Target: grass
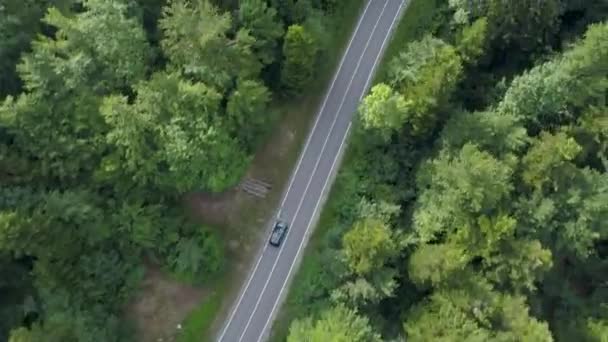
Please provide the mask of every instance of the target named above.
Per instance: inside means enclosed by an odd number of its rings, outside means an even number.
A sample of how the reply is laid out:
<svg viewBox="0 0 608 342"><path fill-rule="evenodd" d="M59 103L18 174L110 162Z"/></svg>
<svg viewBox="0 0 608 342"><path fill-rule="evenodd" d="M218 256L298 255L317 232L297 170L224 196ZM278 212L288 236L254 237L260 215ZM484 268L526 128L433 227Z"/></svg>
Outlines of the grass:
<svg viewBox="0 0 608 342"><path fill-rule="evenodd" d="M295 319L307 314L305 309L297 304L302 301L298 298L303 291L307 291L304 285L312 283L308 279L316 276L318 270L323 267L323 261L319 257L319 252L326 235L330 229L338 224L339 210L338 203L344 195L342 178L338 176L328 198L317 225L304 252L302 262L292 282L293 288L288 294L285 301L286 305L282 306L272 329L271 342L282 342L286 340L290 323ZM385 78L389 62L402 51L411 42L422 37L434 24L434 15L439 5L439 0L411 0L398 25L385 52L375 78L374 84ZM350 149L347 149L343 165L347 169L350 161L354 157Z"/></svg>
<svg viewBox="0 0 608 342"><path fill-rule="evenodd" d="M226 287L221 281L219 286L215 286L215 291L208 296L199 306L189 314L188 318L184 321L182 329L177 338L177 342L199 342L203 339L204 333L209 330L217 313L221 306L222 301Z"/></svg>
<svg viewBox="0 0 608 342"><path fill-rule="evenodd" d="M270 341L275 342L281 342L285 341L288 334L289 326L292 320L305 314L304 310L297 305L297 300L300 293L307 290L302 284L309 284L307 279L318 273L317 271L323 267L322 261L317 254L319 247L330 228L337 222L338 212L338 208L335 204L342 195L340 177L338 177L329 194L326 205L321 214L316 228L310 238L305 250L300 266L293 279L291 288L284 303L287 304L282 306L273 325L271 334Z"/></svg>
<svg viewBox="0 0 608 342"><path fill-rule="evenodd" d="M227 256L226 272L209 287L211 294L202 301L198 307L189 314L182 326L182 332L178 338L179 342L209 341L221 327L223 319L227 315L232 303L238 295L241 286L246 279L248 268L255 257L260 240L265 238L266 224L271 217L279 202L284 188L295 165L316 113L323 98L362 8L364 0L351 0L349 5L333 15L328 21L330 26L328 31L333 33L328 42L328 47L318 71L318 76L311 86L310 91L297 101L290 100L276 100L272 108L282 114L278 127L272 131L282 133L270 136L266 144L256 153L249 176L262 179L274 185L265 200L253 199L241 193L235 194L223 235L227 241L237 240L242 244Z"/></svg>

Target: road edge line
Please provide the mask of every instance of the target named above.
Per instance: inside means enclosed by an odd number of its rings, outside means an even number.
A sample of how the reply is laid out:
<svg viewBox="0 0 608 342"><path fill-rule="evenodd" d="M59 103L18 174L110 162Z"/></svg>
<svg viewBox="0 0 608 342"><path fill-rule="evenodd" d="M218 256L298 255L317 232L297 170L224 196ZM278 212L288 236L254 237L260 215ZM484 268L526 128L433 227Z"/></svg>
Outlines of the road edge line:
<svg viewBox="0 0 608 342"><path fill-rule="evenodd" d="M327 193L326 188L328 180L336 177L337 173L334 169L334 166L338 160L342 160L344 152L343 147L350 132L352 121L351 121L344 136L337 155L332 164L330 174L327 178L318 201L313 212L313 214L299 247L293 262L279 294L268 319L257 341L260 342L264 337L268 324L274 320L273 318L279 302L282 302L283 291L290 286L286 286L290 281L291 275L294 265L299 264L300 255L304 242L309 240L312 231L308 227L315 226L318 220L317 213L319 204L326 200ZM367 91L371 78L375 73L379 59L384 53L388 39L392 37L395 23L400 19L403 14L403 9L406 8L409 3L407 0L403 0L398 12L390 26L387 36L383 42L379 53L373 66L361 96L360 101Z"/></svg>
<svg viewBox="0 0 608 342"><path fill-rule="evenodd" d="M291 223L294 223L299 213L315 174L321 161L332 132L337 122L338 116L346 99L362 61L380 21L390 0L387 0L375 24L358 61L352 76L346 89L327 136L325 140L312 172L303 193ZM257 310L274 272L284 250L287 241L292 230L289 229L283 243L280 248L279 253L274 261L273 266L260 293L260 295L248 320L239 338L238 342L241 342L246 333ZM295 258L290 266L290 270L295 262ZM306 235L309 227L307 226L304 235ZM323 193L326 183L325 183L321 193Z"/></svg>
<svg viewBox="0 0 608 342"><path fill-rule="evenodd" d="M326 93L325 98L321 107L317 112L317 116L312 129L309 133L306 144L301 152L296 168L290 177L290 182L288 187L284 194L277 216L279 216L282 208L287 198L306 151L309 145L322 113L323 113L331 92L339 75L352 44L356 35L359 30L365 16L373 0L367 0L367 3L362 13L359 18L355 29L351 35L348 45L344 51L339 65L335 72L332 82ZM264 246L258 257L255 265L249 275L246 285L242 288L236 303L232 308L228 321L224 323L221 333L217 341L220 342L222 341L234 317L239 306L243 299L246 292L249 287L262 259L263 255L267 248L267 244L264 244Z"/></svg>

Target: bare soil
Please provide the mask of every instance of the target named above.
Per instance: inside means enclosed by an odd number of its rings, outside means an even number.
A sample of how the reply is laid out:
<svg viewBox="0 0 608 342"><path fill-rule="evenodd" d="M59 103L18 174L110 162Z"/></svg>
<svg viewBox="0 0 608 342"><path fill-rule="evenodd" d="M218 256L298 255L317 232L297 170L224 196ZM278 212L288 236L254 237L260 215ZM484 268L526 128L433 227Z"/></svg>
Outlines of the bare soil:
<svg viewBox="0 0 608 342"><path fill-rule="evenodd" d="M188 285L167 277L156 264L146 262L146 274L137 295L128 308L130 318L135 324L137 334L140 342L172 342L178 330L178 326L185 318L200 302L206 294L205 290Z"/></svg>
<svg viewBox="0 0 608 342"><path fill-rule="evenodd" d="M257 179L270 183L272 187L265 198L255 197L235 188L220 194L212 194L201 192L195 192L184 195L184 203L193 219L216 229L225 238L228 256L227 275L230 288L212 330L218 329L220 319L228 310L232 298L238 294L239 286L247 275L248 268L255 258L259 241L263 238L267 227L265 223L270 220L294 165L302 142L308 129L310 116L305 112L311 112L307 105L294 109L283 109L286 113L274 131L278 133L270 135L266 144L257 151L251 166L245 177ZM185 284L171 278L156 265L147 262L146 267L146 275L138 295L127 309L129 318L136 324L138 340L142 342L165 342L174 341L178 330L177 326L196 308L210 291ZM311 100L312 105L317 101Z"/></svg>

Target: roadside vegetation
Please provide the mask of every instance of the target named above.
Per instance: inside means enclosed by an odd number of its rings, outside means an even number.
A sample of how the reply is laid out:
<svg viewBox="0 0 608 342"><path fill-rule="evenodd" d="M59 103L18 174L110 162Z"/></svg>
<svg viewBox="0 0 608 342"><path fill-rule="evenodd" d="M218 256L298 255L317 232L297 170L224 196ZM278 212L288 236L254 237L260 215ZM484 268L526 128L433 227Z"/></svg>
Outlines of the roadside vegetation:
<svg viewBox="0 0 608 342"><path fill-rule="evenodd" d="M606 105L608 74L608 7L604 1L438 1L412 0L393 38L375 85L362 103L344 163L273 330L273 341L301 342L348 341L532 341L602 341L608 339L607 255L608 227L608 109Z"/></svg>
<svg viewBox="0 0 608 342"><path fill-rule="evenodd" d="M66 0L24 1L8 0L0 5L0 233L0 341L137 341L137 334L123 317L123 309L138 291L146 270L144 260L156 265L179 281L201 286L218 284L231 265L226 250L226 233L214 225L197 223L187 216L181 201L185 193L221 194L234 188L248 171L254 157L280 123L289 105L300 105L304 99L315 99L325 89L317 72L331 70L358 10L334 0L303 1L253 0L230 1L182 0ZM184 339L198 340L199 329L206 330L221 306L224 291L211 291L200 308L195 310L182 328ZM311 115L316 108L311 107L303 115Z"/></svg>

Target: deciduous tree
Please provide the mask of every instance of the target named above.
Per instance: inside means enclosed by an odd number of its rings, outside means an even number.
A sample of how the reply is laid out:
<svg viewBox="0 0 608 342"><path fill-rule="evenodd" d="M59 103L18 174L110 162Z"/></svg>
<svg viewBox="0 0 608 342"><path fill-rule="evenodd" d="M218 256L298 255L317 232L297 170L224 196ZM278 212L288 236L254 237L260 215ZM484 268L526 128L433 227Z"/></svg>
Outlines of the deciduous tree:
<svg viewBox="0 0 608 342"><path fill-rule="evenodd" d="M356 311L339 305L323 312L320 318L314 322L310 317L302 320L297 320L292 323L287 341L290 342L324 342L328 341L341 342L380 342L380 336L372 330L367 319L358 315Z"/></svg>
<svg viewBox="0 0 608 342"><path fill-rule="evenodd" d="M282 70L281 77L282 82L288 91L294 94L298 94L306 86L311 82L314 75L316 61L318 49L315 39L310 33L308 33L304 26L298 25L291 25L288 29L284 38L283 53L285 59Z"/></svg>

